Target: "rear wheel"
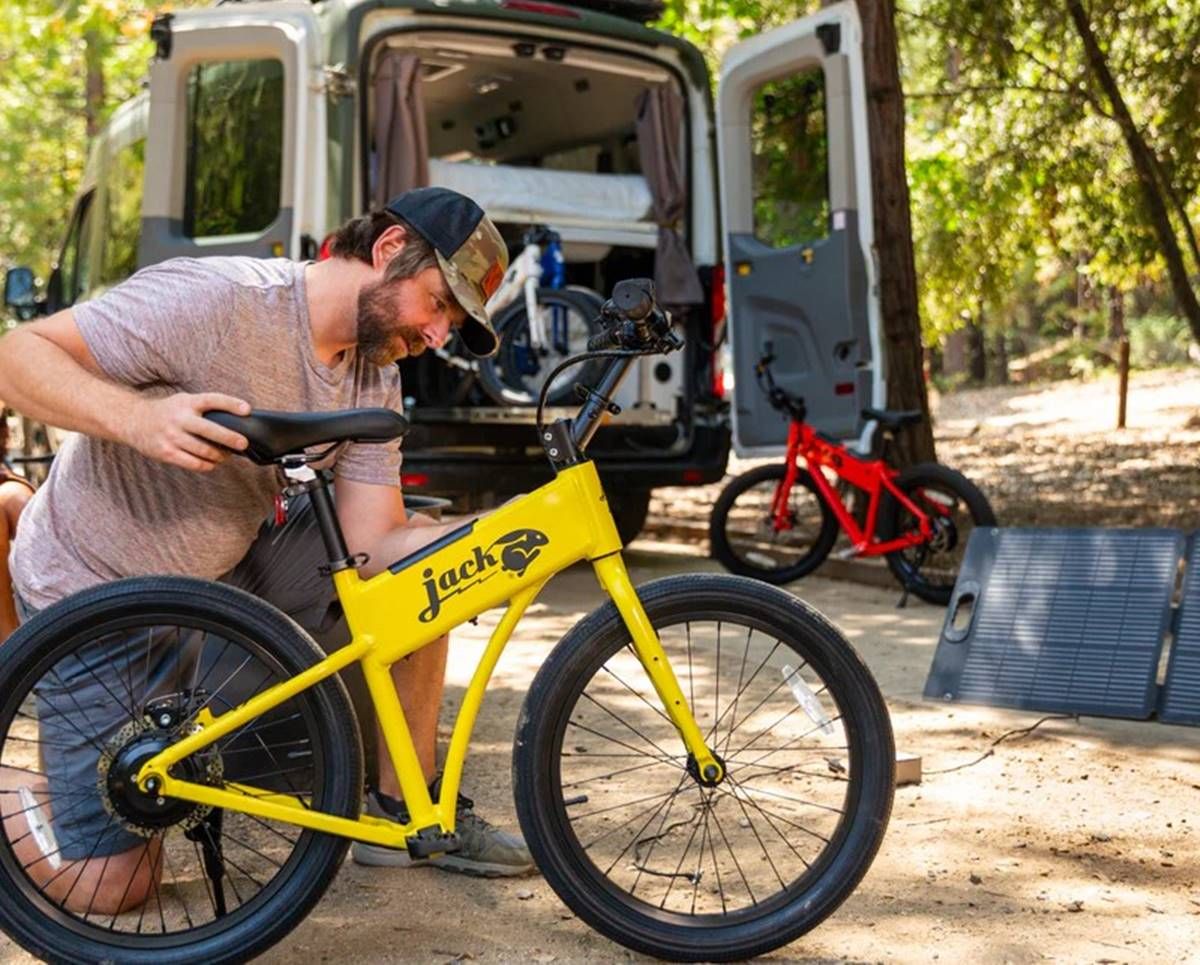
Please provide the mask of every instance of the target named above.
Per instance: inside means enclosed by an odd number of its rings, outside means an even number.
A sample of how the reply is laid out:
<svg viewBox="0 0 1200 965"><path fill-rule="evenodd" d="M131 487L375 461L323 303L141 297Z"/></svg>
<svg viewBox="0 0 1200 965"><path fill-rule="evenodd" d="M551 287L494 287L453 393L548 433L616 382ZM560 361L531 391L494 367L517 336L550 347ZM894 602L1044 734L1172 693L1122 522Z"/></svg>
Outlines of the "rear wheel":
<svg viewBox="0 0 1200 965"><path fill-rule="evenodd" d="M772 464L753 469L733 479L721 492L714 506L710 521L710 543L712 555L731 572L777 584L786 583L809 574L825 560L836 541L838 530L836 518L819 494L810 474L801 468L788 497L787 512L788 528L777 528L772 513L775 494L785 477L786 465Z"/></svg>
<svg viewBox="0 0 1200 965"><path fill-rule="evenodd" d="M623 620L611 603L590 614L564 637L538 674L527 696L517 728L514 756L514 788L521 825L540 870L567 906L602 934L637 951L674 960L723 961L750 957L780 947L817 925L851 893L871 863L887 826L893 794L893 742L887 711L871 675L845 639L816 612L783 590L726 575L690 575L654 581L638 592L709 746L724 762L727 777L715 787L703 785L633 648Z"/></svg>
<svg viewBox="0 0 1200 965"><path fill-rule="evenodd" d="M896 485L930 520L933 530L931 541L886 555L886 560L893 574L907 590L927 602L944 606L949 602L973 528L996 526L996 517L982 490L960 473L940 464L928 463L911 467L896 478ZM919 520L915 514L889 494L881 516L883 538L888 539L919 532Z"/></svg>
<svg viewBox="0 0 1200 965"><path fill-rule="evenodd" d="M596 321L602 300L599 295L587 290L538 288L537 302L548 344L537 346L533 342L524 296L519 298L501 311L494 323L501 345L496 356L479 360L480 384L491 398L500 405L536 405L542 388L553 370L568 358L586 351L588 339L599 331ZM578 382L586 386L592 386L603 372L604 360L593 360L561 374L547 396L551 405L574 402L573 385Z"/></svg>
<svg viewBox="0 0 1200 965"><path fill-rule="evenodd" d="M185 962L246 960L278 941L305 917L335 875L349 842L277 821L142 792L135 779L142 762L251 696L314 665L322 654L289 618L250 595L226 586L187 579L148 578L122 581L77 595L34 616L0 648L0 894L0 927L34 955L56 961ZM333 677L297 695L172 767L173 776L245 794L274 794L327 813L354 818L361 806L362 764L357 726L344 687Z"/></svg>

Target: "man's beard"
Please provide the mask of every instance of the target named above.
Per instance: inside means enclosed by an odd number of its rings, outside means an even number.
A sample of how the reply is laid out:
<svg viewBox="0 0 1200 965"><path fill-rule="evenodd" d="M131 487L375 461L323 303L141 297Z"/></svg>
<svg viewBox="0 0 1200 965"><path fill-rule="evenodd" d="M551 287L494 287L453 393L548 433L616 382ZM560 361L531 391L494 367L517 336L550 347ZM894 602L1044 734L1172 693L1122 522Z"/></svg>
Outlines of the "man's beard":
<svg viewBox="0 0 1200 965"><path fill-rule="evenodd" d="M373 364L382 367L396 362L400 356L396 347L397 341L401 341L407 346L409 358L419 355L426 349L424 340L415 328L395 320L396 311L395 298L385 281L363 287L358 296L357 329L357 348L362 357Z"/></svg>

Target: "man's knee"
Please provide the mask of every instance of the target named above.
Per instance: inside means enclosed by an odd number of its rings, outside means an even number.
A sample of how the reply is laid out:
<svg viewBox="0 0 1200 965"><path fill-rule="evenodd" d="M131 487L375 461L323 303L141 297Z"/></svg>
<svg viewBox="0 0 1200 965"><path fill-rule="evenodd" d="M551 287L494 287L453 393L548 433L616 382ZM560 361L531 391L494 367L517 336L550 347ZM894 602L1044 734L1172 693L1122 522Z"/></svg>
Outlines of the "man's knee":
<svg viewBox="0 0 1200 965"><path fill-rule="evenodd" d="M67 910L79 914L116 915L142 906L157 890L162 871L161 847L157 840L148 840L144 845L116 854L73 862L64 862L64 866L52 871L47 867L43 873L47 881L45 894L53 901L63 903ZM30 867L30 873L34 875L39 865Z"/></svg>
<svg viewBox="0 0 1200 965"><path fill-rule="evenodd" d="M161 842L149 839L129 849L106 855L101 853L101 840L86 849L90 857L72 860L64 855L64 849L48 847L44 831L37 833L34 825L53 823L54 800L45 779L25 771L0 767L0 805L3 815L3 830L18 860L34 884L46 897L73 912L112 915L138 907L154 893L162 874Z"/></svg>
<svg viewBox="0 0 1200 965"><path fill-rule="evenodd" d="M33 496L33 491L24 484L17 482L0 482L0 524L5 530L10 539L14 534L19 516Z"/></svg>

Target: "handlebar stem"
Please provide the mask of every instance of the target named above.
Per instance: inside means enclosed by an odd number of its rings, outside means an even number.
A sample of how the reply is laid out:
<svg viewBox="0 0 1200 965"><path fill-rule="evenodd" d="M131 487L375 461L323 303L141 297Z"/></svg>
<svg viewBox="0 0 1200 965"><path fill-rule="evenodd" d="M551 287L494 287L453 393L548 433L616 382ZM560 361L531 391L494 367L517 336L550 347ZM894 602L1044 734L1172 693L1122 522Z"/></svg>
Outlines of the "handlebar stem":
<svg viewBox="0 0 1200 965"><path fill-rule="evenodd" d="M580 452L584 450L599 427L601 417L606 412L611 398L616 392L633 362L632 357L614 359L599 382L583 404L579 412L571 423L571 437L574 444Z"/></svg>

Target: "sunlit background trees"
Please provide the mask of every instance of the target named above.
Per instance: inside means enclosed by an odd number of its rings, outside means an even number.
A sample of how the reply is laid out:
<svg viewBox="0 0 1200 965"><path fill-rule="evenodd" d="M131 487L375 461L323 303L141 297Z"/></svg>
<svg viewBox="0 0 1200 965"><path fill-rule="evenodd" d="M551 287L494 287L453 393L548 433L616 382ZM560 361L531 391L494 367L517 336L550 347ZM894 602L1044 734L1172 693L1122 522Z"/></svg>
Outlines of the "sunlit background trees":
<svg viewBox="0 0 1200 965"><path fill-rule="evenodd" d="M905 148L922 329L936 377L948 384L1079 373L1112 364L1120 337L1130 338L1135 364L1185 362L1200 333L1196 288L1200 272L1200 0L1012 0L897 0L894 17L906 111ZM14 14L0 20L0 257L48 273L84 163L89 137L120 102L137 91L153 48L148 38L149 23L161 4L123 0L17 0ZM685 36L704 50L715 71L722 52L736 40L808 12L818 5L764 0L670 0L659 26ZM789 170L783 153L774 159L781 176L811 177L812 168ZM877 0L858 0L861 7L887 8ZM790 99L803 106L803 90Z"/></svg>

